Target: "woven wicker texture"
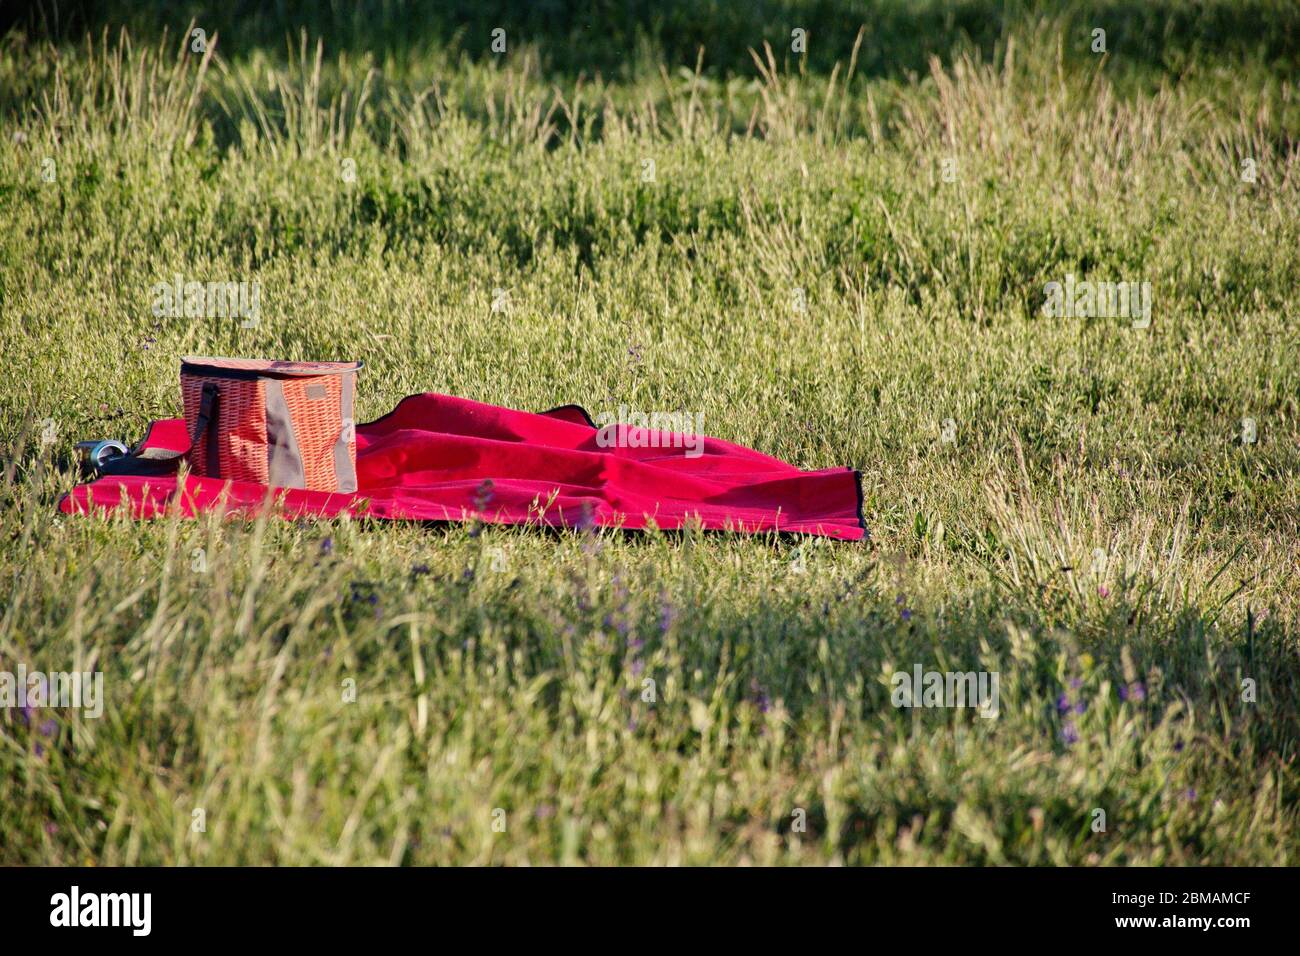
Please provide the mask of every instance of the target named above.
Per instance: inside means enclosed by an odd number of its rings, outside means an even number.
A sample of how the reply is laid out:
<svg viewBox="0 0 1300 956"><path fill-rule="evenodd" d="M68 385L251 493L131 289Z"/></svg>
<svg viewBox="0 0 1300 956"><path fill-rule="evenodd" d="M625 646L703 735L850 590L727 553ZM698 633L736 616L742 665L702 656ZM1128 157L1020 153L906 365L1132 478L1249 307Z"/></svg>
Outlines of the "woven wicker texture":
<svg viewBox="0 0 1300 956"><path fill-rule="evenodd" d="M208 426L217 430L219 474L209 474L206 450L209 436L200 436L199 447L191 449L188 459L192 470L199 476L267 483L269 474L267 460L267 435L264 386L259 379L238 380L182 374L182 396L187 429L193 435L200 405L202 388L205 382L215 383L219 390L216 422Z"/></svg>
<svg viewBox="0 0 1300 956"><path fill-rule="evenodd" d="M307 487L319 490L337 490L338 482L334 462L334 448L342 430L341 411L342 378L336 374L291 380L283 382L283 391L303 464ZM355 462L355 439L348 452Z"/></svg>

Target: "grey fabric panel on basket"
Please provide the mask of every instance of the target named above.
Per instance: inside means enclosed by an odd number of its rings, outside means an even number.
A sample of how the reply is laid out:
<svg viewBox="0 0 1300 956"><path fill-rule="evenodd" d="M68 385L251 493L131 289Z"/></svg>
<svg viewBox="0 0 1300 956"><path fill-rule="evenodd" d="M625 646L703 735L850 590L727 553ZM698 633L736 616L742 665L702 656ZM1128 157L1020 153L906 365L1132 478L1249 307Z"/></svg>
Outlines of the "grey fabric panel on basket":
<svg viewBox="0 0 1300 956"><path fill-rule="evenodd" d="M349 446L355 435L354 413L355 373L346 373L341 376L341 410L342 426L339 438L334 447L333 458L339 493L354 493L357 489L357 479L354 459L349 450Z"/></svg>

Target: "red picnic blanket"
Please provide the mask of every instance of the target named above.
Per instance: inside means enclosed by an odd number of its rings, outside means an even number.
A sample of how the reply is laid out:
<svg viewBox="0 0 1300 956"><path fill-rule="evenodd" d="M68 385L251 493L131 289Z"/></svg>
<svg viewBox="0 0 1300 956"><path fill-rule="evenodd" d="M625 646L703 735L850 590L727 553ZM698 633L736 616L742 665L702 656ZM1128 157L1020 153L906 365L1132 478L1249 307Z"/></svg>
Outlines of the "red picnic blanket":
<svg viewBox="0 0 1300 956"><path fill-rule="evenodd" d="M407 397L388 415L356 428L358 492L347 494L271 488L254 483L187 476L178 495L177 476L107 476L73 489L59 504L65 514L124 509L137 518L160 516L175 507L185 516L219 508L248 514L276 501L286 517L331 516L341 512L393 520L480 521L510 524L537 523L558 527L678 528L695 521L704 528L752 533L777 530L860 541L866 532L861 512L860 476L849 467L806 472L779 460L723 440L610 424L602 432L580 406L568 405L539 414L429 392ZM172 451L187 450L190 441L183 418L154 421L141 446Z"/></svg>

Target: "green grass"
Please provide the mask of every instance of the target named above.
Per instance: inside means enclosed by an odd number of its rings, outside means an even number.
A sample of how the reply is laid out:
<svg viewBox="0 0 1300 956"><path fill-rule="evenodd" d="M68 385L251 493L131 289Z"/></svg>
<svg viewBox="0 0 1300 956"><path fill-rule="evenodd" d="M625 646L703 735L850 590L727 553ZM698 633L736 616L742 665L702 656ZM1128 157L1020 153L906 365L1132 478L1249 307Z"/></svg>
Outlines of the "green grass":
<svg viewBox="0 0 1300 956"><path fill-rule="evenodd" d="M0 711L0 863L765 863L1288 864L1297 859L1300 713L1300 180L1297 16L1291 3L904 4L777 3L744 16L721 4L591 5L590 22L508 9L468 15L399 2L268 16L234 3L194 14L221 36L206 57L181 44L190 14L168 21L153 4L113 7L108 19L20 25L0 43L0 542L0 669L103 670L106 713ZM358 415L376 419L409 392L440 391L516 407L688 409L702 413L705 431L809 467L860 467L871 542L855 545L770 537L203 519L142 524L58 515L78 438L138 438L150 419L178 414L178 356L188 353L363 360ZM261 283L262 323L153 317L151 285L175 275ZM1044 316L1042 287L1067 275L1153 284L1152 324ZM1000 716L891 706L891 674L922 668L1000 674ZM496 15L516 39L500 58L485 49ZM809 24L808 57L784 53L798 24ZM1108 55L1090 53L1091 27L1108 27ZM509 289L509 312L492 311L493 289Z"/></svg>

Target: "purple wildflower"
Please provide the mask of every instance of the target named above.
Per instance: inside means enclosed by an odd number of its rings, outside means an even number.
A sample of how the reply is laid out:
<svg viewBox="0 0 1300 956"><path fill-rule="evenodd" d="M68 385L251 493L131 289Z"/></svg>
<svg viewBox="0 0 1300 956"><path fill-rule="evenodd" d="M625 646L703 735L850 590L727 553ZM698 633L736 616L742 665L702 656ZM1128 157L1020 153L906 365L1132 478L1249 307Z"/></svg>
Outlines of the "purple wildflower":
<svg viewBox="0 0 1300 956"><path fill-rule="evenodd" d="M1056 705L1059 714L1066 714L1071 708L1072 704L1066 692L1059 695Z"/></svg>
<svg viewBox="0 0 1300 956"><path fill-rule="evenodd" d="M1078 742L1079 737L1076 726L1071 722L1064 725L1061 732L1062 739L1068 746Z"/></svg>
<svg viewBox="0 0 1300 956"><path fill-rule="evenodd" d="M370 582L351 582L348 602L353 609L364 605L368 605L373 608L375 617L380 618L381 612L379 598L374 585Z"/></svg>
<svg viewBox="0 0 1300 956"><path fill-rule="evenodd" d="M330 555L333 550L333 544L332 537L328 536L320 542L320 553L323 555Z"/></svg>
<svg viewBox="0 0 1300 956"><path fill-rule="evenodd" d="M494 498L494 482L490 479L485 479L476 489L474 499L474 505L476 510L481 512L485 510Z"/></svg>
<svg viewBox="0 0 1300 956"><path fill-rule="evenodd" d="M1145 699L1145 690L1144 685L1140 682L1135 682L1128 685L1120 685L1118 689L1119 698L1123 701L1141 701Z"/></svg>
<svg viewBox="0 0 1300 956"><path fill-rule="evenodd" d="M676 615L676 612L672 605L665 600L661 607L659 618L659 628L661 633L667 633L671 626Z"/></svg>
<svg viewBox="0 0 1300 956"><path fill-rule="evenodd" d="M57 730L57 722L51 718L41 723L38 728L39 733L43 736L48 737L53 737Z"/></svg>

